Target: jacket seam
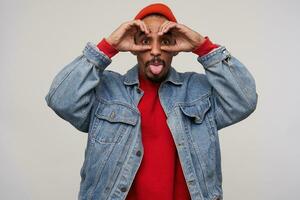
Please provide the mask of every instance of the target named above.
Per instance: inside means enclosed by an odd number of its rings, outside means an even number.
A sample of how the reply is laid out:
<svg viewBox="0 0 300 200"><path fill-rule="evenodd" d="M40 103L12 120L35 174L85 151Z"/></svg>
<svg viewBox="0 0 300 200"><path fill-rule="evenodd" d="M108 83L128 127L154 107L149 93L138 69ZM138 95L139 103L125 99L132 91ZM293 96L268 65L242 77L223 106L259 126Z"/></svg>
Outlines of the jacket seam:
<svg viewBox="0 0 300 200"><path fill-rule="evenodd" d="M66 74L55 88L54 87L51 94L49 94L49 106L51 101L51 100L53 96L56 92L57 90L61 85L69 76L78 66L78 65L75 67Z"/></svg>
<svg viewBox="0 0 300 200"><path fill-rule="evenodd" d="M140 113L136 111L138 110L135 110L132 106L127 104L120 101L114 101L116 100L110 101L106 100L100 97L99 98L96 94L96 99L98 102L99 103L103 102L104 103L110 105L116 104L119 105L124 106L132 111L133 111L137 114L138 114Z"/></svg>
<svg viewBox="0 0 300 200"><path fill-rule="evenodd" d="M248 107L249 110L251 108L251 104L249 100L247 95L244 92L241 86L242 85L238 79L233 71L234 70L232 66L230 65L229 64L229 63L223 60L223 62L225 62L227 67L228 67L229 70L232 75L233 79L234 79L235 83L240 90L244 98L246 103L247 103Z"/></svg>

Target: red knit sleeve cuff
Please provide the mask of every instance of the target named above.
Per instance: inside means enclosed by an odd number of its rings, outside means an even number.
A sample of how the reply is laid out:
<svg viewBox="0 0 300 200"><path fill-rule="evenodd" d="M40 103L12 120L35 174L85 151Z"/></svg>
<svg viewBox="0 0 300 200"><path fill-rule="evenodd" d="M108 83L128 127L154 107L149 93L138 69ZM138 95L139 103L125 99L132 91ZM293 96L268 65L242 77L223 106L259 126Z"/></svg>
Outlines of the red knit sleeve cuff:
<svg viewBox="0 0 300 200"><path fill-rule="evenodd" d="M219 47L219 45L212 43L208 37L207 35L205 38L205 41L203 42L193 51L192 52L200 56L206 55L208 53L214 49L218 47Z"/></svg>
<svg viewBox="0 0 300 200"><path fill-rule="evenodd" d="M105 38L103 38L97 45L98 49L108 56L110 58L111 58L119 52L117 49L116 49L111 45L107 42Z"/></svg>

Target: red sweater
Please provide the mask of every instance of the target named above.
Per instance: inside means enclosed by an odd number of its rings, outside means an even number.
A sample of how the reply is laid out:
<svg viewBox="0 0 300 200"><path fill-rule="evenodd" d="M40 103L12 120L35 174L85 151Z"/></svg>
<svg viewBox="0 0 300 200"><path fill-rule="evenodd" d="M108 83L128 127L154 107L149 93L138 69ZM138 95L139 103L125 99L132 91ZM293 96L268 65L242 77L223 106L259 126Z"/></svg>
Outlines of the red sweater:
<svg viewBox="0 0 300 200"><path fill-rule="evenodd" d="M158 94L159 83L154 83L139 76L140 88L145 92L139 103L138 108L141 114L141 124L142 140L144 151L143 159L127 196L125 200L151 200L155 199L170 200L190 200L191 198L186 183L176 148L172 135L166 123L166 116L160 102ZM207 39L193 52L200 56L204 55L219 45L212 44L208 37L204 37ZM110 57L110 58L119 52L103 39L97 46L103 52Z"/></svg>

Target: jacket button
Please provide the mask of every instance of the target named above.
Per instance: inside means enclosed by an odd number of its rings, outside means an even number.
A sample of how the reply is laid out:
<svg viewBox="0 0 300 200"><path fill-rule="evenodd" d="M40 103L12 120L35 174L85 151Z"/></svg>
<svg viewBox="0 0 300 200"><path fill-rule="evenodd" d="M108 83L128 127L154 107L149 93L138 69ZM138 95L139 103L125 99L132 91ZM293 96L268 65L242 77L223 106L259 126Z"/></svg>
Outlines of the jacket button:
<svg viewBox="0 0 300 200"><path fill-rule="evenodd" d="M127 190L127 188L126 187L122 187L120 188L121 192L126 192Z"/></svg>
<svg viewBox="0 0 300 200"><path fill-rule="evenodd" d="M140 157L141 155L141 151L140 150L136 152L136 156Z"/></svg>
<svg viewBox="0 0 300 200"><path fill-rule="evenodd" d="M110 115L110 118L113 119L115 118L115 112L113 110Z"/></svg>
<svg viewBox="0 0 300 200"><path fill-rule="evenodd" d="M107 193L110 189L110 187L106 187L105 190Z"/></svg>

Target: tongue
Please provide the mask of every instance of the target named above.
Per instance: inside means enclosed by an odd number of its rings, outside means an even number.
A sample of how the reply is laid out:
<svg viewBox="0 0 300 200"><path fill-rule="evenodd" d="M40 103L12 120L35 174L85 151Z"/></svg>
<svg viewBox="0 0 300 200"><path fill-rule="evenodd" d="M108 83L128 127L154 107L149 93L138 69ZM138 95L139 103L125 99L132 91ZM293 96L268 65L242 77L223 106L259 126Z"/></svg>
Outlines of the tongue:
<svg viewBox="0 0 300 200"><path fill-rule="evenodd" d="M163 65L156 65L158 66L154 65L149 65L151 72L156 75L160 73L162 71Z"/></svg>

